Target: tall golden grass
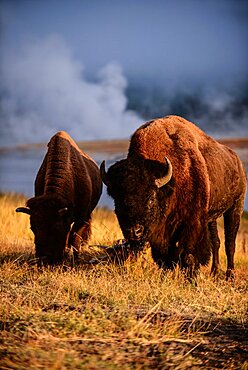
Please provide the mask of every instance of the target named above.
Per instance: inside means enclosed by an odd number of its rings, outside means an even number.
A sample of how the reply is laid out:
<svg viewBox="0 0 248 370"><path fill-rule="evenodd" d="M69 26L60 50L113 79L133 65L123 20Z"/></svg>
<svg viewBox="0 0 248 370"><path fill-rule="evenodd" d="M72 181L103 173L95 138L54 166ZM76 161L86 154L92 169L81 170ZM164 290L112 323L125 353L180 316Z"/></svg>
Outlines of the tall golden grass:
<svg viewBox="0 0 248 370"><path fill-rule="evenodd" d="M248 281L247 277L248 257L248 221L243 219L237 239L235 282L226 282L224 276L226 265L223 245L220 252L220 261L222 273L216 278L210 277L210 267L201 269L196 284L190 284L179 269L172 272L162 272L152 260L149 250L140 256L137 261L128 260L122 265L107 263L101 263L91 266L82 262L73 268L63 266L38 270L32 262L34 255L33 235L30 229L28 215L15 213L15 207L25 204L25 198L19 195L2 194L0 198L0 284L1 294L0 317L0 369L148 369L247 368L247 345L244 341L247 330L247 301ZM84 252L99 255L98 245L111 245L122 236L115 214L111 211L97 208L93 214L92 237ZM223 240L223 228L220 222L220 233Z"/></svg>

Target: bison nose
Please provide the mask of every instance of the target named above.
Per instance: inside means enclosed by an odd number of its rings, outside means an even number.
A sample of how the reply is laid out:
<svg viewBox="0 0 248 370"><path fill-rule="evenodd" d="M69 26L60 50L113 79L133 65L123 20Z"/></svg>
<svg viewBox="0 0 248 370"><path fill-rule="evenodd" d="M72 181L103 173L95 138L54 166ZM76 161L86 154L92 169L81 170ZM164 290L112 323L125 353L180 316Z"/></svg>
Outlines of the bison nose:
<svg viewBox="0 0 248 370"><path fill-rule="evenodd" d="M136 240L141 238L143 234L144 230L144 227L141 225L138 224L136 225L135 226L131 228L130 233L131 239L132 239Z"/></svg>

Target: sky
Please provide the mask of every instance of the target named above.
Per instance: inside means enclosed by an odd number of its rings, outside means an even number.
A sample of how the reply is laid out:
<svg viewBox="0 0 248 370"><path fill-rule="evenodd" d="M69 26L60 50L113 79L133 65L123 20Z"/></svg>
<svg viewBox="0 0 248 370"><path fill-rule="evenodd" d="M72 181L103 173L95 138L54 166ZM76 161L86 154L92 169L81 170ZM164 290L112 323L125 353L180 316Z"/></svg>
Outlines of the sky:
<svg viewBox="0 0 248 370"><path fill-rule="evenodd" d="M230 73L234 78L242 73L248 78L247 64L248 48L248 3L244 0L125 0L72 0L9 0L1 2L2 13L3 43L6 47L12 46L16 48L29 40L40 39L52 34L60 35L71 48L75 57L81 59L87 73L93 76L96 71L108 63L114 61L120 63L124 69L125 74L135 77L164 78L168 75L193 75L197 78L218 78Z"/></svg>
<svg viewBox="0 0 248 370"><path fill-rule="evenodd" d="M248 83L248 1L241 0L80 0L0 0L1 40L0 88L1 110L0 122L1 126L2 142L28 142L46 140L58 129L65 129L80 139L111 138L129 135L143 120L137 112L129 111L126 89L129 84L143 83L149 86L159 85L170 91L179 86L221 86L238 88Z"/></svg>

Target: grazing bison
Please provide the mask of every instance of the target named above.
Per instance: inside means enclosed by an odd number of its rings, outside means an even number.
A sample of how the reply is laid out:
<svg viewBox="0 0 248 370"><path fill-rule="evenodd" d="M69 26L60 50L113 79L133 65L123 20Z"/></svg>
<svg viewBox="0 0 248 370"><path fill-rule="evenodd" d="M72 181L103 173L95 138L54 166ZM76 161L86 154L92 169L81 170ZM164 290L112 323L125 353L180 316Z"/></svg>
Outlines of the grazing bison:
<svg viewBox="0 0 248 370"><path fill-rule="evenodd" d="M91 227L91 213L96 206L100 197L102 190L102 183L98 166L90 157L80 150L76 144L66 132L61 131L54 135L51 139L48 145L48 149L35 181L35 196L27 201L27 207L19 207L15 211L30 214L30 222L35 238L36 257L45 264L53 264L62 261L68 235L68 242L73 248L75 255L77 255L82 244L87 242L90 235Z"/></svg>
<svg viewBox="0 0 248 370"><path fill-rule="evenodd" d="M235 241L243 208L246 189L246 174L241 162L237 155L229 148L219 143L207 135L192 123L178 116L166 116L146 123L136 130L131 139L127 158L117 162L110 167L106 174L104 161L100 168L102 180L106 184L109 195L114 199L116 215L125 238L129 240L135 251L142 248L146 241L150 243L153 259L162 267L172 268L178 263L186 270L190 276L197 271L199 265L206 265L209 261L212 249L213 257L212 272L216 273L218 269L218 251L220 244L216 220L224 214L225 240L225 246L227 258L227 278L231 276L234 268Z"/></svg>

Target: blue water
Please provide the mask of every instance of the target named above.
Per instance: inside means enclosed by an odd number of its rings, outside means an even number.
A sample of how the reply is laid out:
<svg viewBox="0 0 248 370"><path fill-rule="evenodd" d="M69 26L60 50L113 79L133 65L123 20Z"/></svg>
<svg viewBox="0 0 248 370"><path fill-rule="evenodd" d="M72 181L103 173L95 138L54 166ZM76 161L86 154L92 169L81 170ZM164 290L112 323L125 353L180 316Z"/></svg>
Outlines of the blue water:
<svg viewBox="0 0 248 370"><path fill-rule="evenodd" d="M7 150L0 152L0 192L11 192L20 193L28 197L32 197L34 194L34 182L36 175L44 157L47 148L42 149L17 150L17 149ZM125 155L116 157L111 156L111 157L106 154L96 154L95 156L91 155L98 165L105 159L107 168L117 160L125 157ZM99 202L99 206L105 206L111 209L114 208L113 200L107 195L105 185ZM245 202L245 209L248 210L248 195Z"/></svg>

